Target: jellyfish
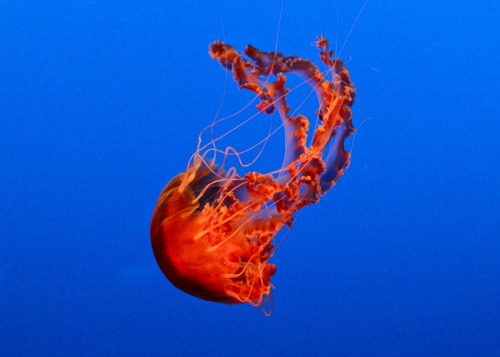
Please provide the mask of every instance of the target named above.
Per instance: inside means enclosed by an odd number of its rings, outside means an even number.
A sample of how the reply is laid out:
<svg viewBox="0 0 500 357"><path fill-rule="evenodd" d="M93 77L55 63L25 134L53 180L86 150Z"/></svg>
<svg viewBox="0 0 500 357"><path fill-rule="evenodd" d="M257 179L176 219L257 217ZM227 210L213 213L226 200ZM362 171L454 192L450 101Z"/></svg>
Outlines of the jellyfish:
<svg viewBox="0 0 500 357"><path fill-rule="evenodd" d="M228 304L248 303L263 309L263 305L271 302L273 285L271 279L277 267L269 262L276 249L276 236L284 226L291 227L295 212L305 206L315 203L335 185L350 163L350 153L344 147L346 138L354 132L351 110L355 95L354 86L342 60L334 57L325 38L318 36L318 41L313 43L318 49L320 60L327 67L324 73L310 60L291 55L285 56L275 51L264 52L248 44L242 55L232 46L216 40L209 47L209 55L231 73L239 88L254 92L258 97L257 111L267 114L278 113L285 133L285 146L283 162L275 171L266 173L249 171L240 176L235 167L226 168L224 162L218 162L206 153L215 150L228 154L229 150L206 149L208 145L198 146L185 171L174 177L161 192L154 210L150 230L153 252L160 268L171 283L184 292L205 300ZM316 115L319 124L311 130L309 118L302 114L292 115L286 99L290 89L285 86L289 74L295 74L315 91L319 105ZM210 144L215 147L215 140Z"/></svg>

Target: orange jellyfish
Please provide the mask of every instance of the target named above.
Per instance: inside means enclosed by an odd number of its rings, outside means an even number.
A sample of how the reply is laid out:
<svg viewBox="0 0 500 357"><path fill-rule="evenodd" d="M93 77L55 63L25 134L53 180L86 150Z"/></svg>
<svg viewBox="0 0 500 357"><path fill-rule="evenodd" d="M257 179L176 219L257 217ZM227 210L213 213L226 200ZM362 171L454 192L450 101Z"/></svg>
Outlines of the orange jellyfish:
<svg viewBox="0 0 500 357"><path fill-rule="evenodd" d="M258 111L268 114L278 111L285 133L285 152L282 168L270 173L249 172L240 177L234 167L224 169L224 162L218 164L199 146L185 171L174 177L161 192L153 214L150 231L153 251L160 268L171 283L183 291L201 299L228 304L248 303L262 308L271 298L271 278L276 271L276 266L268 262L276 249L275 236L285 226L291 226L294 212L305 206L318 201L338 180L349 165L350 153L343 148L346 138L354 132L351 110L355 93L349 73L341 60L333 57L333 51L328 49L328 41L320 36L314 44L319 50L320 59L327 69L324 73L310 60L294 56L285 56L276 52L264 52L248 45L245 50L246 59L230 45L217 41L210 45L209 54L232 74L239 87L253 91L259 98ZM297 75L315 91L319 104L317 112L319 124L312 133L312 138L308 139L309 119L301 114L292 117L286 101L289 90L285 86L288 72Z"/></svg>

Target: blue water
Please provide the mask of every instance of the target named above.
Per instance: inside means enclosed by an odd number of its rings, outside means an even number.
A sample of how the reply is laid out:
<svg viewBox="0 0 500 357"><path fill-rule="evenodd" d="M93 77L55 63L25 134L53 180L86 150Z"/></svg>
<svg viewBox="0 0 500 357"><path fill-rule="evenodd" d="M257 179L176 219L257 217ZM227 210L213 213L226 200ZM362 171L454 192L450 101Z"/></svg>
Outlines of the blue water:
<svg viewBox="0 0 500 357"><path fill-rule="evenodd" d="M348 1L284 1L281 19L279 2L261 1L85 1L15 0L0 3L0 355L11 356L500 356L500 272L498 98L500 77L498 67L499 1L453 2L442 1L402 2L371 0L353 28L363 0ZM320 32L327 36L346 62L359 93L353 109L357 129L351 166L336 187L315 206L304 208L273 260L276 265L273 316L267 317L250 305L228 306L199 300L174 288L157 268L149 243L149 221L159 192L172 176L183 170L196 145L198 132L212 121L224 93L225 72L207 55L208 43L221 38L241 49L247 42L264 50L274 49L277 37L279 50L316 60L315 50L309 45ZM260 160L274 167L281 165L280 154L265 153ZM223 107L230 112L232 103L228 96ZM235 88L229 77L228 92Z"/></svg>

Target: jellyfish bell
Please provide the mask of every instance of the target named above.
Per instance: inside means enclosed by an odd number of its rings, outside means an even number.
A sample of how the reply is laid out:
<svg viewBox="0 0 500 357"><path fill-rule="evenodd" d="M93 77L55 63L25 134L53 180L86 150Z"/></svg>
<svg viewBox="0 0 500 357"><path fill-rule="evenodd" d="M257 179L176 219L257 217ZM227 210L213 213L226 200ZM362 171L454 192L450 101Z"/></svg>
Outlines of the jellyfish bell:
<svg viewBox="0 0 500 357"><path fill-rule="evenodd" d="M270 279L275 271L275 266L267 263L273 248L270 240L251 239L244 221L247 211L231 200L231 193L221 194L227 188L222 188L222 182L214 184L213 168L199 167L187 186L182 188L183 181L186 177L186 173L182 173L172 179L162 192L154 212L151 227L151 237L154 254L160 267L165 275L175 286L189 294L205 300L229 304L235 304L246 302L258 306L264 303L271 290Z"/></svg>
<svg viewBox="0 0 500 357"><path fill-rule="evenodd" d="M154 211L151 226L151 238L154 254L162 271L175 286L187 293L202 299L229 304L247 303L261 307L271 299L271 279L277 267L269 262L276 248L275 237L284 226L291 226L295 212L305 206L318 201L339 179L349 165L350 153L343 148L346 138L353 133L351 106L354 101L355 91L349 73L340 59L334 58L326 39L320 35L314 45L318 48L320 60L329 69L324 73L310 60L294 56L285 56L277 52L265 52L248 45L243 55L231 46L219 41L212 42L209 52L212 58L218 61L225 70L230 71L239 88L253 92L259 100L257 107L258 112L270 115L275 112L280 116L285 138L285 154L276 171L265 173L250 171L240 176L235 167L227 167L226 158L233 153L238 159L240 154L233 149L218 150L216 137L205 145L199 145L185 171L173 178L161 193ZM317 112L318 125L312 128L308 117L302 114L292 115L286 97L291 90L285 86L289 74L297 75L315 92L319 105ZM222 162L217 163L216 153L222 153Z"/></svg>

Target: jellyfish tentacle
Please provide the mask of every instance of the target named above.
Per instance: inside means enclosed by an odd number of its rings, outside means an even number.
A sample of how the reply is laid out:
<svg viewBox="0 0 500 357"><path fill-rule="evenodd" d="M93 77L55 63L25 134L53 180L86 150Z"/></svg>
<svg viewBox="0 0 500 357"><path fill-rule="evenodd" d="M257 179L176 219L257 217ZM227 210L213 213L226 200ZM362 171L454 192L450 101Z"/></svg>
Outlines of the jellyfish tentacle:
<svg viewBox="0 0 500 357"><path fill-rule="evenodd" d="M245 51L246 59L231 46L218 41L210 45L210 55L220 63L225 70L231 71L238 86L252 91L259 100L257 107L260 113L272 114L277 110L285 132L285 152L280 169L267 173L249 172L240 177L235 167L226 167L228 156L236 156L241 167L246 167L236 149L228 145L223 151L214 144L253 118L249 118L203 146L201 140L185 171L173 178L160 195L151 224L151 239L154 253L160 267L169 280L180 289L192 295L206 300L230 304L248 303L267 311L263 304L272 302L271 290L275 287L270 281L277 267L269 262L276 248L275 237L283 227L292 225L294 213L302 207L318 201L337 181L349 164L350 154L344 148L346 138L353 132L351 108L355 94L352 83L342 61L334 58L326 40L320 36L315 44L319 48L321 61L329 68L325 76L312 61L294 56L284 56L277 52L264 52L248 45ZM308 143L309 118L301 114L291 114L285 98L292 89L286 88L287 73L293 73L314 89L319 103L317 114L320 123L314 130ZM215 120L212 125L224 120ZM266 140L275 132L270 132Z"/></svg>

